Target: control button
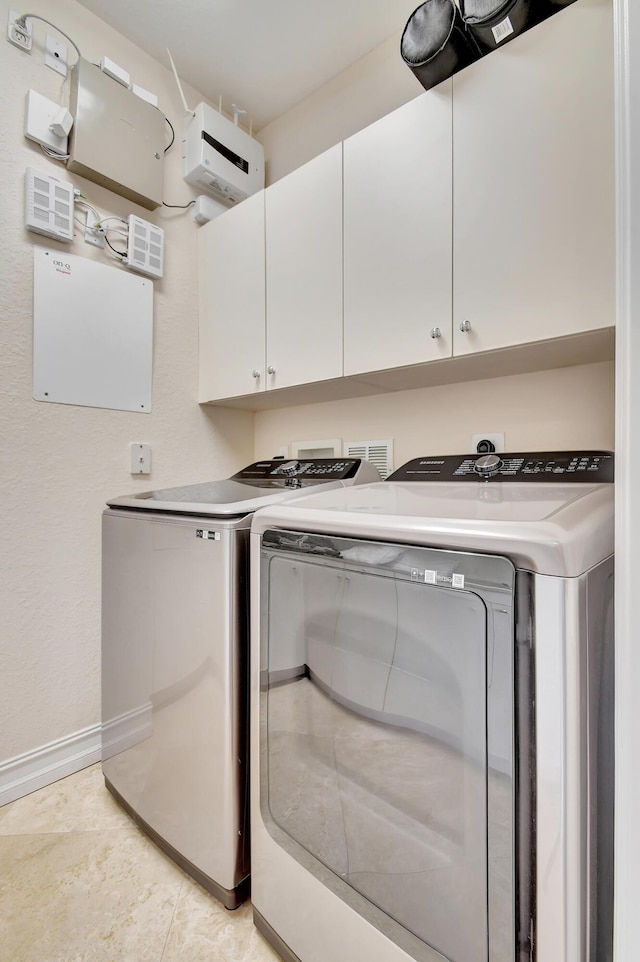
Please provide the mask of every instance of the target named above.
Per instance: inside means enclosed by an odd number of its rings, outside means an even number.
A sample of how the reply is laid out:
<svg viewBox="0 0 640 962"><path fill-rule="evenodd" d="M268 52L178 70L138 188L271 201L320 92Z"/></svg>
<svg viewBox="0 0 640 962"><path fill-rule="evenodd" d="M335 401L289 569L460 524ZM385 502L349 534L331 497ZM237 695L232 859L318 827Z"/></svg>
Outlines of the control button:
<svg viewBox="0 0 640 962"><path fill-rule="evenodd" d="M488 454L476 459L474 466L474 471L483 477L490 477L498 473L499 470L502 465L502 460L495 454Z"/></svg>

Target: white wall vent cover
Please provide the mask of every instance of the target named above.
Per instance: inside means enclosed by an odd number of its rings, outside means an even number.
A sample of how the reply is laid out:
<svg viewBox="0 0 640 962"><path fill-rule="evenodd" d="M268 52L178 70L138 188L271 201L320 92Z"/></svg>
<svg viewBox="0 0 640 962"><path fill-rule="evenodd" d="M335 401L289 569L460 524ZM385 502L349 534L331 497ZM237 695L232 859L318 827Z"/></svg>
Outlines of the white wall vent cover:
<svg viewBox="0 0 640 962"><path fill-rule="evenodd" d="M152 277L161 278L163 274L164 244L164 230L149 222L131 214L128 219L128 251L125 263L128 268Z"/></svg>
<svg viewBox="0 0 640 962"><path fill-rule="evenodd" d="M49 237L68 242L73 241L74 189L73 184L41 172L29 166L26 171L25 192L25 226L30 230Z"/></svg>
<svg viewBox="0 0 640 962"><path fill-rule="evenodd" d="M379 440L375 441L344 441L343 451L344 457L356 457L365 458L377 468L384 481L393 470L393 440Z"/></svg>

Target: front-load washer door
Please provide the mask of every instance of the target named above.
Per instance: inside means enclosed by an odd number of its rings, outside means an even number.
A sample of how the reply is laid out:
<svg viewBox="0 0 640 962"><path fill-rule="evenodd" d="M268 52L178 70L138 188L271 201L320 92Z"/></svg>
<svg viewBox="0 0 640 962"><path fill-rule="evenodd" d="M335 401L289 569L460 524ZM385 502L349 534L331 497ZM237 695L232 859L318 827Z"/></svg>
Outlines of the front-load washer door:
<svg viewBox="0 0 640 962"><path fill-rule="evenodd" d="M290 853L349 902L348 890L358 892L368 918L391 937L410 932L415 956L434 959L433 949L452 962L511 962L515 957L513 774L513 607L515 572L508 559L281 531L267 531L263 537L261 662L263 767L261 774L261 809L267 829Z"/></svg>

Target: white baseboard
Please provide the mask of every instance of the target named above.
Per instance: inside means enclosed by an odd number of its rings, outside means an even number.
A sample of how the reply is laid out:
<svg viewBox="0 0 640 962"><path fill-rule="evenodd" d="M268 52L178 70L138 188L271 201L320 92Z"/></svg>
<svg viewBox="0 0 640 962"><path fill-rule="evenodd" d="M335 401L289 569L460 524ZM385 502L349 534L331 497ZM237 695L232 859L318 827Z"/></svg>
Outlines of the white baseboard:
<svg viewBox="0 0 640 962"><path fill-rule="evenodd" d="M7 804L60 779L83 769L99 761L101 757L101 726L96 724L20 756L15 757L0 764L0 806Z"/></svg>
<svg viewBox="0 0 640 962"><path fill-rule="evenodd" d="M153 732L153 705L149 702L143 705L104 722L102 729L102 756L104 761L131 748L152 736Z"/></svg>

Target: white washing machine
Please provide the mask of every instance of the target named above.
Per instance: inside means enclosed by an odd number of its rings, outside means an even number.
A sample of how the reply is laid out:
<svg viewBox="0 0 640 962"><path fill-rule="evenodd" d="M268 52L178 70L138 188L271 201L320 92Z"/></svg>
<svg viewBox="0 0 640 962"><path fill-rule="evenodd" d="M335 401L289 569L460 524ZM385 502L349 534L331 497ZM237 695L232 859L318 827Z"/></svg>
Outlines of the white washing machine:
<svg viewBox="0 0 640 962"><path fill-rule="evenodd" d="M255 462L228 479L114 498L103 513L102 642L102 766L107 788L158 845L225 905L233 909L248 895L249 883L248 776L248 536L252 513L261 505L285 501L312 487L339 488L380 478L376 468L365 460L332 458L297 461L270 460Z"/></svg>
<svg viewBox="0 0 640 962"><path fill-rule="evenodd" d="M420 458L408 463L384 483L309 495L286 505L265 507L254 516L251 535L252 601L251 737L252 897L255 923L288 962L609 962L612 957L613 847L613 454L586 451Z"/></svg>

